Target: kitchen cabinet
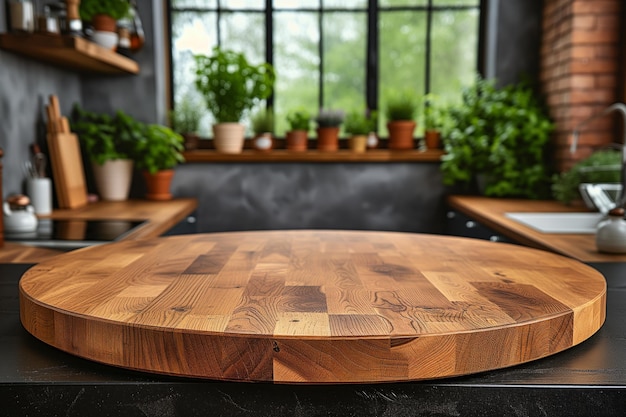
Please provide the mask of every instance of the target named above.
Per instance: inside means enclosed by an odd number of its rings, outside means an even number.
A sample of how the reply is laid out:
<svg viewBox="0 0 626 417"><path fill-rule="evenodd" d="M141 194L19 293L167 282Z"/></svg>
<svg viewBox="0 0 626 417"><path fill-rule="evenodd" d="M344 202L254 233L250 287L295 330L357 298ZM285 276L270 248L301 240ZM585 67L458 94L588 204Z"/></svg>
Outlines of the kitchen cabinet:
<svg viewBox="0 0 626 417"><path fill-rule="evenodd" d="M139 65L135 61L80 37L67 35L59 35L35 33L31 34L23 34L5 33L0 35L0 48L24 56L40 61L44 61L61 67L84 72L110 74L139 74Z"/></svg>

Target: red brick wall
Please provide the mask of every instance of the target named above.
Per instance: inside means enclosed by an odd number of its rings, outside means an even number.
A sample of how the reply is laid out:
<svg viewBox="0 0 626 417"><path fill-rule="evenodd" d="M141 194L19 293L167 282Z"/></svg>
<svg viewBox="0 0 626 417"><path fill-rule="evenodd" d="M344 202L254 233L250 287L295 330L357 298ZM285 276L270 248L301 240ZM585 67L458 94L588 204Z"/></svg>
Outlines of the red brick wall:
<svg viewBox="0 0 626 417"><path fill-rule="evenodd" d="M545 0L544 4L541 76L542 83L552 117L556 124L556 131L554 136L556 167L558 171L568 169L575 162L587 156L596 149L619 139L615 127L615 117L600 118L582 128L577 150L575 154L569 153L573 129L582 121L598 113L611 104L624 99L618 92L620 65L620 18L622 0Z"/></svg>

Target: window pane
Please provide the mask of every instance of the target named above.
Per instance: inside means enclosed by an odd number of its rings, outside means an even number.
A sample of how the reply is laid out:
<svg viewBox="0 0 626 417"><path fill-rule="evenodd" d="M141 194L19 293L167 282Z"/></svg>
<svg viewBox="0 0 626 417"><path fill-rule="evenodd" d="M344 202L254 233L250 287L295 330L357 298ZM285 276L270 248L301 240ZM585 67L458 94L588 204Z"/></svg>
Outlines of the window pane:
<svg viewBox="0 0 626 417"><path fill-rule="evenodd" d="M274 8L279 9L294 9L315 8L319 8L320 4L320 0L274 0Z"/></svg>
<svg viewBox="0 0 626 417"><path fill-rule="evenodd" d="M217 17L215 13L173 12L172 17L172 65L174 88L174 107L187 98L196 101L201 100L194 86L195 78L195 64L193 54L210 54L213 47L216 43L217 36L216 31L217 23ZM210 119L208 116L203 119L199 132L203 136L209 136L210 126Z"/></svg>
<svg viewBox="0 0 626 417"><path fill-rule="evenodd" d="M331 8L352 9L363 9L367 8L367 0L323 0L323 8Z"/></svg>
<svg viewBox="0 0 626 417"><path fill-rule="evenodd" d="M224 9L233 9L238 10L242 9L257 10L265 10L265 0L221 0L220 3Z"/></svg>
<svg viewBox="0 0 626 417"><path fill-rule="evenodd" d="M478 43L478 11L472 10L470 11L446 11L436 12L433 17L432 37L433 41L432 50L431 92L447 103L460 101L462 88L472 82L476 74Z"/></svg>
<svg viewBox="0 0 626 417"><path fill-rule="evenodd" d="M427 6L429 0L379 0L379 7L385 7L414 6Z"/></svg>
<svg viewBox="0 0 626 417"><path fill-rule="evenodd" d="M224 49L228 49L243 53L249 61L256 64L265 62L265 18L263 13L251 13L235 12L233 13L223 13L221 23L221 41Z"/></svg>
<svg viewBox="0 0 626 417"><path fill-rule="evenodd" d="M328 108L341 109L345 111L365 108L365 65L367 30L367 21L365 13L326 13L323 20L324 46L324 77L323 81L324 97L323 107Z"/></svg>
<svg viewBox="0 0 626 417"><path fill-rule="evenodd" d="M426 51L426 12L403 12L387 12L381 13L380 24L380 54L379 61L380 71L379 94L379 104L381 125L386 124L384 112L387 98L406 93L420 97L424 94Z"/></svg>
<svg viewBox="0 0 626 417"><path fill-rule="evenodd" d="M274 63L277 73L277 79L275 87L275 100L274 104L276 131L277 135L284 135L288 127L285 118L288 112L300 108L307 109L313 116L317 111L320 60L318 50L319 39L318 20L318 14L313 12L281 12L275 14L274 27L275 32L274 41Z"/></svg>
<svg viewBox="0 0 626 417"><path fill-rule="evenodd" d="M213 9L217 8L217 0L172 0L172 9L192 8L196 8Z"/></svg>
<svg viewBox="0 0 626 417"><path fill-rule="evenodd" d="M433 5L436 6L472 6L479 7L480 3L480 0L433 0Z"/></svg>

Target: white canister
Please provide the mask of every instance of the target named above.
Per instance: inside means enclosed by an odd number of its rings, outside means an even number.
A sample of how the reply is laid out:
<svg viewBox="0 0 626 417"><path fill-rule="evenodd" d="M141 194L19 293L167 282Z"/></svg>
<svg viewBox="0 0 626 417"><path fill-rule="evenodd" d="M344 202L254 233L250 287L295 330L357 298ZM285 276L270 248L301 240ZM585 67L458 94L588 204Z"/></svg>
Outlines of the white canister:
<svg viewBox="0 0 626 417"><path fill-rule="evenodd" d="M41 178L38 177L34 178L28 178L26 182L26 192L30 199L35 212L38 215L49 215L52 211L52 184L50 178Z"/></svg>

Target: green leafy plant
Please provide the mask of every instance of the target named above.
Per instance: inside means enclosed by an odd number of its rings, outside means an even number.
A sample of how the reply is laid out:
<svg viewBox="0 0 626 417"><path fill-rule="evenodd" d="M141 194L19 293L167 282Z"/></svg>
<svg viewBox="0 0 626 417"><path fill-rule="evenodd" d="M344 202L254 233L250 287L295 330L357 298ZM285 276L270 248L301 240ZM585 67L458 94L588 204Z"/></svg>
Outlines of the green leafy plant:
<svg viewBox="0 0 626 417"><path fill-rule="evenodd" d="M130 4L128 0L81 0L79 7L80 18L85 21L91 21L94 16L99 14L110 15L114 20L119 20L128 15L130 7Z"/></svg>
<svg viewBox="0 0 626 417"><path fill-rule="evenodd" d="M427 94L424 98L423 121L425 130L439 130L443 129L446 124L447 120L447 114L445 110L438 101L437 97L431 94Z"/></svg>
<svg viewBox="0 0 626 417"><path fill-rule="evenodd" d="M406 93L388 98L385 111L387 121L401 121L414 120L417 112L418 102L414 95Z"/></svg>
<svg viewBox="0 0 626 417"><path fill-rule="evenodd" d="M255 134L270 133L274 133L274 113L271 108L267 109L262 108L253 115L251 119L252 125L252 129Z"/></svg>
<svg viewBox="0 0 626 417"><path fill-rule="evenodd" d="M71 123L72 131L76 132L87 154L95 162L100 165L108 160L123 159L133 159L136 149L136 143L143 133L144 125L122 111L117 111L114 116L87 111L81 108L79 104L74 104L71 116Z"/></svg>
<svg viewBox="0 0 626 417"><path fill-rule="evenodd" d="M319 127L339 127L343 122L345 117L345 113L341 110L324 109L320 109L318 114L315 120Z"/></svg>
<svg viewBox="0 0 626 417"><path fill-rule="evenodd" d="M296 131L301 130L309 132L310 127L311 117L310 113L306 110L302 109L293 110L288 113L286 117L291 131Z"/></svg>
<svg viewBox="0 0 626 417"><path fill-rule="evenodd" d="M444 183L449 185L459 183L467 186L478 177L483 177L485 184L483 193L488 196L514 196L532 198L542 198L549 195L550 176L547 167L546 149L553 126L544 108L536 98L532 89L523 83L496 89L495 82L478 78L473 85L463 91L461 104L447 108L451 121L443 136L445 154L442 158L442 169Z"/></svg>
<svg viewBox="0 0 626 417"><path fill-rule="evenodd" d="M145 125L143 136L138 140L135 159L137 167L153 174L161 170L170 169L174 167L178 164L184 162L184 158L182 152L184 148L183 143L183 137L166 126L155 124Z"/></svg>
<svg viewBox="0 0 626 417"><path fill-rule="evenodd" d="M554 174L552 178L552 196L558 201L568 204L580 198L579 185L582 183L619 183L621 180L621 152L613 150L600 150L595 152L585 159L578 162L569 170L558 174Z"/></svg>
<svg viewBox="0 0 626 417"><path fill-rule="evenodd" d="M253 108L258 101L268 98L272 94L275 80L275 72L273 66L267 63L256 65L251 65L243 54L214 47L212 56L200 55L195 55L196 68L195 73L195 84L198 91L203 95L208 109L214 116L218 123L232 122L237 123L242 119L245 112Z"/></svg>
<svg viewBox="0 0 626 417"><path fill-rule="evenodd" d="M170 126L176 133L183 134L196 133L198 129L200 121L206 110L204 103L200 103L196 100L193 100L191 96L185 95L174 109L170 113Z"/></svg>
<svg viewBox="0 0 626 417"><path fill-rule="evenodd" d="M344 126L345 131L350 134L355 135L365 135L376 130L377 120L375 112L365 112L353 111L348 113L345 119Z"/></svg>

